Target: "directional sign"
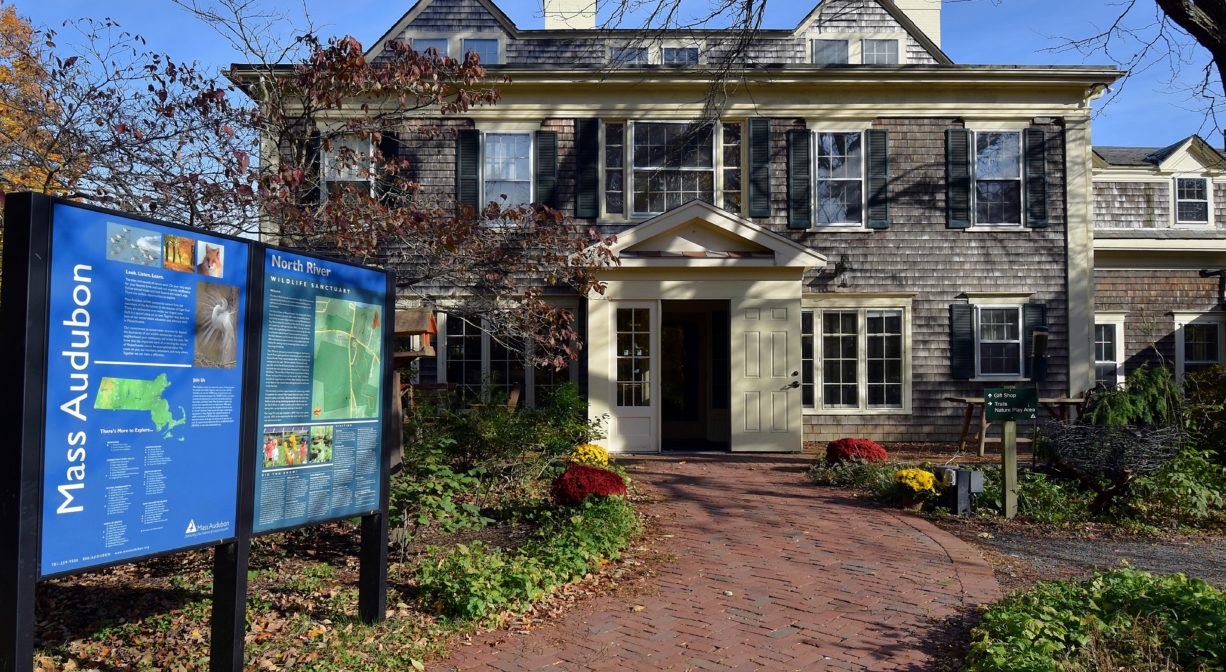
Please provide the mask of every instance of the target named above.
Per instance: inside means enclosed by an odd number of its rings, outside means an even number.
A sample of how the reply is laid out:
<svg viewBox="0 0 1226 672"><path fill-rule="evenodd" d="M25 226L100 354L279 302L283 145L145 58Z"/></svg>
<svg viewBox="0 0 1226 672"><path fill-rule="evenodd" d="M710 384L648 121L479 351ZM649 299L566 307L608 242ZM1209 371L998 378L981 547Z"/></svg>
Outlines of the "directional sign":
<svg viewBox="0 0 1226 672"><path fill-rule="evenodd" d="M1003 421L1024 421L1037 419L1038 407L1038 392L1036 388L987 388L985 392L985 418L990 422Z"/></svg>

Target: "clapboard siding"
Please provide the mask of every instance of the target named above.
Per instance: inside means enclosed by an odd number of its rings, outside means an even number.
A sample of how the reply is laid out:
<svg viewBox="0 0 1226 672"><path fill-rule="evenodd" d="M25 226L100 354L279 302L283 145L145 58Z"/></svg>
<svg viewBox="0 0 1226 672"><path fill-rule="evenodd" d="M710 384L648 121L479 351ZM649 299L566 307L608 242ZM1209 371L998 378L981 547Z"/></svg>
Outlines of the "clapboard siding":
<svg viewBox="0 0 1226 672"><path fill-rule="evenodd" d="M1182 270L1096 269L1095 274L1095 305L1097 311L1125 312L1125 344L1126 370L1129 374L1144 364L1173 366L1175 361L1174 311L1207 312L1220 307L1220 279L1216 277L1201 277L1199 270Z"/></svg>
<svg viewBox="0 0 1226 672"><path fill-rule="evenodd" d="M1096 229L1136 229L1169 228L1171 224L1170 195L1170 184L1165 182L1094 181L1094 223Z"/></svg>

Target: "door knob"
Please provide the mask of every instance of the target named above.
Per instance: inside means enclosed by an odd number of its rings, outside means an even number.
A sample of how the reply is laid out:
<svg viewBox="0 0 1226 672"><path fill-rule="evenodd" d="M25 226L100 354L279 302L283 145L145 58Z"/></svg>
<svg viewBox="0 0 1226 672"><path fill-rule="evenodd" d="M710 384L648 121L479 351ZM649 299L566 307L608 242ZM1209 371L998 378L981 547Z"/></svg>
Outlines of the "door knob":
<svg viewBox="0 0 1226 672"><path fill-rule="evenodd" d="M801 374L800 373L799 371L792 371L794 372L790 375L793 377L797 377Z"/></svg>
<svg viewBox="0 0 1226 672"><path fill-rule="evenodd" d="M798 381L794 381L787 386L787 387L791 389L795 389L800 387L801 383Z"/></svg>

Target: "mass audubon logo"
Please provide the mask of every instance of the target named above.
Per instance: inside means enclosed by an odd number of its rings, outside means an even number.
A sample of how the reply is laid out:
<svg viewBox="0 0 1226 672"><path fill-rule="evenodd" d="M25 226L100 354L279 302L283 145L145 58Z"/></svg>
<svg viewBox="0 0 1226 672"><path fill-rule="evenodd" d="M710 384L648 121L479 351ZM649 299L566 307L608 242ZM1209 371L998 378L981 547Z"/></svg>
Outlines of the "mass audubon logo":
<svg viewBox="0 0 1226 672"><path fill-rule="evenodd" d="M231 524L227 521L223 521L199 524L194 519L190 519L184 534L188 537L197 536L204 534L228 529Z"/></svg>

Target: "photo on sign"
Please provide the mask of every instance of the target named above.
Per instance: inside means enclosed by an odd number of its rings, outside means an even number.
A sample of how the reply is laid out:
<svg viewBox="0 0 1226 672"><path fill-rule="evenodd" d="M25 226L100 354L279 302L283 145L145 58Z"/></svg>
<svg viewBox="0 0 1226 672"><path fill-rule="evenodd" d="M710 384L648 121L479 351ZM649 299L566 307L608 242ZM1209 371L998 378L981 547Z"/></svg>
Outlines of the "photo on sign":
<svg viewBox="0 0 1226 672"><path fill-rule="evenodd" d="M263 462L264 468L271 468L308 465L309 455L310 431L305 427L294 427L292 428L278 428L265 431L262 438Z"/></svg>
<svg viewBox="0 0 1226 672"><path fill-rule="evenodd" d="M238 287L197 280L196 287L196 325L194 366L205 368L235 368L237 364Z"/></svg>
<svg viewBox="0 0 1226 672"><path fill-rule="evenodd" d="M196 240L182 236L165 234L163 245L163 267L169 270L190 273L194 271L194 259Z"/></svg>
<svg viewBox="0 0 1226 672"><path fill-rule="evenodd" d="M313 426L310 431L310 445L308 453L308 460L312 464L332 463L334 427L330 425Z"/></svg>
<svg viewBox="0 0 1226 672"><path fill-rule="evenodd" d="M162 267L162 235L149 230L108 222L107 230L106 256L108 260L154 267Z"/></svg>
<svg viewBox="0 0 1226 672"><path fill-rule="evenodd" d="M217 278L223 277L224 249L221 245L211 244L201 240L197 245L197 262L196 269L199 274Z"/></svg>

